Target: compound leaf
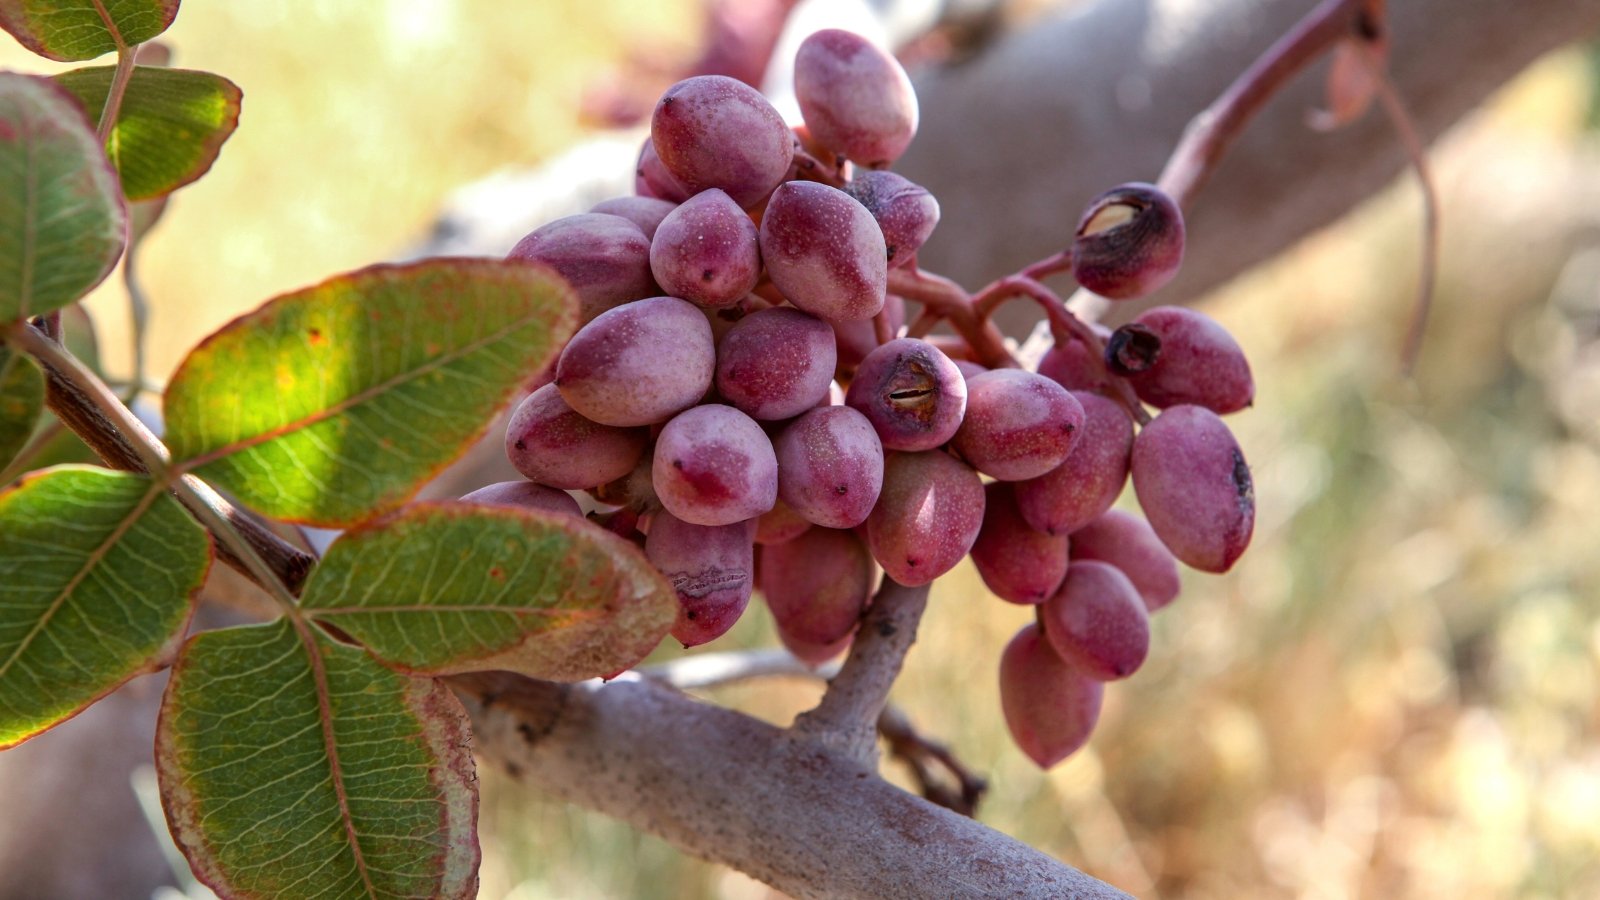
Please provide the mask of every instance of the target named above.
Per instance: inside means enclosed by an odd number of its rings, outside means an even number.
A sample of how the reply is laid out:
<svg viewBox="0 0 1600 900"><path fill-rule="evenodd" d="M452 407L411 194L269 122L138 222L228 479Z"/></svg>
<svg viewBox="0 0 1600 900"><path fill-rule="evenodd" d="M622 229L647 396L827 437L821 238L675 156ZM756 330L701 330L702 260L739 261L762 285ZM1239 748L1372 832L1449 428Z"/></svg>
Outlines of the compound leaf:
<svg viewBox="0 0 1600 900"><path fill-rule="evenodd" d="M45 385L43 374L31 358L0 343L0 471L4 470L29 439L40 419L44 405Z"/></svg>
<svg viewBox="0 0 1600 900"><path fill-rule="evenodd" d="M168 493L145 476L69 465L32 476L0 495L0 708L0 747L12 746L77 713L130 678L169 661L190 615L190 600L203 581L211 560L209 538Z"/></svg>
<svg viewBox="0 0 1600 900"><path fill-rule="evenodd" d="M224 143L237 127L242 93L230 80L207 72L146 66L135 67L105 150L119 173L124 194L130 202L161 197L200 178L211 167ZM115 67L106 66L80 69L55 76L55 80L82 102L91 119L99 119L112 82Z"/></svg>
<svg viewBox="0 0 1600 900"><path fill-rule="evenodd" d="M564 280L536 264L491 260L437 259L402 265L377 265L277 299L224 327L190 353L170 383L164 402L169 444L179 463L273 517L329 527L345 527L399 505L479 436L516 389L541 368L570 335L575 323L575 300Z"/></svg>
<svg viewBox="0 0 1600 900"><path fill-rule="evenodd" d="M123 250L127 229L127 214L116 176L106 159L98 138L75 97L49 80L0 71L0 324L60 308L84 295L109 273Z"/></svg>
<svg viewBox="0 0 1600 900"><path fill-rule="evenodd" d="M302 606L309 615L354 637L386 663L410 672L435 674L503 668L541 679L568 681L615 674L639 662L666 636L678 609L675 590L632 544L569 515L460 503L418 504L345 533L331 546L306 587Z"/></svg>
<svg viewBox="0 0 1600 900"><path fill-rule="evenodd" d="M285 621L201 633L185 643L163 699L156 739L157 771L170 831L198 877L223 897L469 898L475 893L479 852L475 832L477 798L466 713L452 693L436 680L405 676L381 666L366 653Z"/></svg>
<svg viewBox="0 0 1600 900"><path fill-rule="evenodd" d="M59 61L86 60L152 39L167 30L179 10L179 0L0 0L0 27L10 33L26 48L39 55Z"/></svg>

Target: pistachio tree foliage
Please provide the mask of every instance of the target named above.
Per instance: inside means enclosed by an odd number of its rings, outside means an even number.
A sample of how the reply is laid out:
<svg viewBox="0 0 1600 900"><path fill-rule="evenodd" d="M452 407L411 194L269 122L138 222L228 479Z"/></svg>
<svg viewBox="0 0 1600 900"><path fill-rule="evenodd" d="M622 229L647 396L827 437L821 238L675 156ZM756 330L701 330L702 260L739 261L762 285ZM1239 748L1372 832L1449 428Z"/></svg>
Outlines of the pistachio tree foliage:
<svg viewBox="0 0 1600 900"><path fill-rule="evenodd" d="M464 695L487 707L470 672L568 684L620 676L670 637L687 647L714 641L761 595L790 654L812 668L851 653L822 707L794 727L831 747L878 718L931 583L969 556L993 594L1038 613L1005 649L996 677L1015 744L1041 767L1056 765L1090 739L1106 684L1133 674L1151 651L1148 617L1176 598L1178 566L1223 573L1248 547L1255 515L1250 467L1222 417L1254 402L1249 363L1221 325L1188 309L1157 306L1112 332L1095 323L1106 303L1148 296L1174 277L1184 253L1183 205L1265 95L1315 56L1336 51L1329 116L1358 116L1379 88L1385 46L1381 1L1327 0L1182 143L1159 182L1112 186L1063 229L1062 250L973 293L919 266L918 250L939 222L937 198L890 169L917 133L917 96L895 58L848 31L818 31L800 46L793 79L804 123L789 124L757 90L726 76L689 77L662 94L638 160L636 193L536 228L504 259L441 258L361 269L267 301L193 347L164 390L160 440L140 422L75 341L90 325L76 302L134 253L173 192L203 176L239 123L242 94L226 77L167 67L156 39L178 15L178 0L0 0L0 25L31 51L58 61L116 60L50 77L0 72L0 656L0 746L11 747L63 722L139 674L170 668L154 756L169 828L196 875L223 897L472 896L478 883L477 788ZM487 486L453 502L412 502L415 493L511 407L505 452L526 480ZM214 559L240 570L276 603L271 621L191 633L191 612ZM1052 345L1023 366L989 318L1016 298L1044 310ZM98 459L50 465L61 429L73 431ZM341 531L320 558L296 541L296 524ZM861 625L873 611L910 618L899 639ZM1056 275L1079 286L1069 303L1043 282ZM1130 483L1143 516L1111 508Z"/></svg>

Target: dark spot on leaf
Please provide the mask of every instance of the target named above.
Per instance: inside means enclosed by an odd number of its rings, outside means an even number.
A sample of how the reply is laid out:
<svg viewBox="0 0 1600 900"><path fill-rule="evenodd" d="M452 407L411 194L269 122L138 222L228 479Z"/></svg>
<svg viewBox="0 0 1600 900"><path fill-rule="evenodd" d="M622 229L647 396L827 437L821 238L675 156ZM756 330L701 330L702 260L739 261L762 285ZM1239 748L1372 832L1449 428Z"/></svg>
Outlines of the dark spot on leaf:
<svg viewBox="0 0 1600 900"><path fill-rule="evenodd" d="M492 566L488 573L489 578L496 581L503 581L505 577L505 571L499 566Z"/></svg>

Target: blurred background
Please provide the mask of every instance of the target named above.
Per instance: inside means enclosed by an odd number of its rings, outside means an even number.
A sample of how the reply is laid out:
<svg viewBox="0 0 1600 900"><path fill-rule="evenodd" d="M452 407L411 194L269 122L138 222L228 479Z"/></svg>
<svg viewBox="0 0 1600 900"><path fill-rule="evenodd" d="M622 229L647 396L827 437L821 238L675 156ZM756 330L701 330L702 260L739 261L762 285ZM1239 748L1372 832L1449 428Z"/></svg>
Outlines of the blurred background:
<svg viewBox="0 0 1600 900"><path fill-rule="evenodd" d="M1257 374L1256 407L1229 420L1254 468L1260 516L1252 549L1226 577L1187 574L1183 597L1155 618L1151 659L1133 679L1114 685L1091 746L1044 774L1011 745L999 711L995 673L1002 646L1031 613L989 597L969 566L941 580L894 698L924 733L944 740L991 783L981 820L1143 897L1600 897L1600 284L1600 51L1580 44L1544 57L1448 132L1432 151L1445 224L1438 296L1416 379L1401 378L1396 352L1416 285L1421 216L1416 186L1404 176L1334 225L1197 301L1240 339ZM271 4L187 3L169 34L179 66L218 71L245 91L241 124L208 177L178 193L140 260L152 304L149 376L159 384L202 336L275 294L407 252L429 237L439 210L462 184L550 159L653 97L704 50L703 10L697 1L551 0L515 5L482 0L289 0ZM546 801L484 770L482 897L764 898L769 889L600 817ZM816 701L817 684L773 681L717 690L713 699L781 723ZM89 300L108 372L127 373L127 297L115 277ZM757 605L714 650L777 645L766 612ZM0 67L55 71L8 40L0 44ZM126 784L81 772L66 794L123 791ZM95 868L97 847L54 847L63 867ZM1020 29L1048 3L1012 4L1002 25ZM918 47L929 58L960 51L958 33ZM78 719L13 755L72 738ZM12 880L6 896L44 896ZM1078 213L1063 203L1063 233Z"/></svg>

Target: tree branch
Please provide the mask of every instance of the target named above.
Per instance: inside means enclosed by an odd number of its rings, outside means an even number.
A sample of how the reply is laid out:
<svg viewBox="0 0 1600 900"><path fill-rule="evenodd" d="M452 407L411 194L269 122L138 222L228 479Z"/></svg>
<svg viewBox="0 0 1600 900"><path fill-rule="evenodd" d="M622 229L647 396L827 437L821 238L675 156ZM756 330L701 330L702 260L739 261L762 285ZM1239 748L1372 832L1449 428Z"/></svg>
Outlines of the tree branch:
<svg viewBox="0 0 1600 900"><path fill-rule="evenodd" d="M112 422L92 397L46 358L37 358L47 378L47 405L60 421L73 431L110 469L148 474L150 470L141 452L141 447L161 447L159 439L130 412L122 424ZM178 499L192 510L203 504L226 520L291 593L299 592L315 563L315 558L286 542L249 513L234 506L199 479L188 475L182 477L185 490L177 491ZM248 577L253 577L247 564L222 541L215 542L221 560ZM50 341L42 332L35 332L40 340Z"/></svg>
<svg viewBox="0 0 1600 900"><path fill-rule="evenodd" d="M905 587L885 576L876 598L863 617L843 666L833 679L817 707L797 717L792 729L796 736L818 742L863 767L875 770L877 758L877 722L916 634L927 600L929 586Z"/></svg>
<svg viewBox="0 0 1600 900"><path fill-rule="evenodd" d="M479 673L450 679L472 716L479 754L540 793L612 816L664 839L688 853L733 867L795 897L955 898L1006 897L1120 898L1127 895L980 823L905 792L877 778L869 768L775 726L695 700L659 682L645 679L557 686L504 673ZM908 599L921 589L904 589Z"/></svg>

